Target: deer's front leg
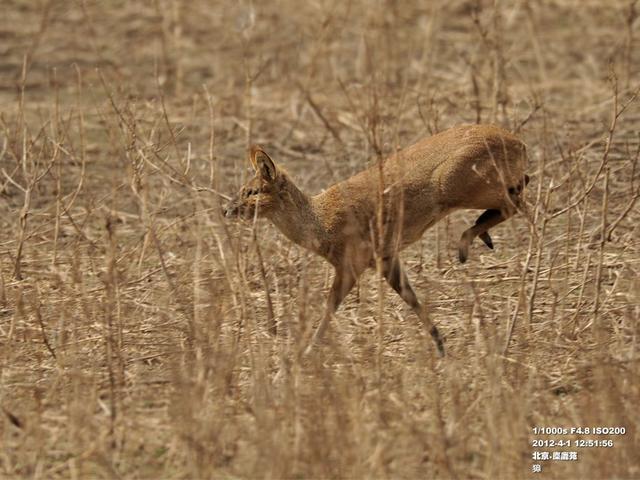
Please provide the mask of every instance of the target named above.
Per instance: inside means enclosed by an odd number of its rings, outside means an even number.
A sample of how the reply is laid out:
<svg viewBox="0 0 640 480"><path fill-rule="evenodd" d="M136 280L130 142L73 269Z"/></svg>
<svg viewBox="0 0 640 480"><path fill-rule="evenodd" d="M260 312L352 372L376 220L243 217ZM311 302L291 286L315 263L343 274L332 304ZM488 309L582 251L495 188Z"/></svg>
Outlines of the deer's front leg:
<svg viewBox="0 0 640 480"><path fill-rule="evenodd" d="M441 336L436 326L430 321L426 308L419 302L406 274L402 268L399 258L395 257L385 258L383 264L383 272L386 279L389 284L414 311L419 318L425 328L431 335L436 345L439 356L443 357L445 353L443 341Z"/></svg>
<svg viewBox="0 0 640 480"><path fill-rule="evenodd" d="M334 279L328 295L326 310L321 322L314 334L310 343L304 353L307 354L312 350L313 346L321 340L323 336L331 318L336 311L343 300L351 290L355 284L356 280L354 274L347 269L336 269Z"/></svg>

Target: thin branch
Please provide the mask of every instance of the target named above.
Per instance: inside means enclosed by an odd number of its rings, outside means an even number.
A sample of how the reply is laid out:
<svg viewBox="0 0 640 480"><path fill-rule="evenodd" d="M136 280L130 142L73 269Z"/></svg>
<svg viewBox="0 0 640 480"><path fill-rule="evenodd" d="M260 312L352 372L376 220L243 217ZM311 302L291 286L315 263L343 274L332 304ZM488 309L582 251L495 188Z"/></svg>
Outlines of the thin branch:
<svg viewBox="0 0 640 480"><path fill-rule="evenodd" d="M625 111L636 99L640 93L640 87L636 89L629 100L618 110L618 92L617 81L614 84L614 94L613 113L612 118L605 143L605 149L603 153L601 161L596 172L588 186L579 198L564 208L554 213L550 218L555 218L574 208L582 202L592 191L601 175L608 160L618 120Z"/></svg>

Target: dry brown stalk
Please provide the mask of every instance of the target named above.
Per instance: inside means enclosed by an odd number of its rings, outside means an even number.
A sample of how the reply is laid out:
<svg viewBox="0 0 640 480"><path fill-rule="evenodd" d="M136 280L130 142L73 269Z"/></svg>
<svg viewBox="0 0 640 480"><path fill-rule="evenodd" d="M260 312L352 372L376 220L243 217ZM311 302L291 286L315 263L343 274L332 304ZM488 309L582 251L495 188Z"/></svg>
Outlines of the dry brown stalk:
<svg viewBox="0 0 640 480"><path fill-rule="evenodd" d="M587 198L595 186L608 161L618 121L623 114L635 101L640 93L640 86L635 90L627 101L620 106L619 105L617 78L613 77L613 101L611 119L606 138L604 142L604 149L599 166L588 185L577 199L573 201L567 206L553 213L553 218L557 217L574 208Z"/></svg>

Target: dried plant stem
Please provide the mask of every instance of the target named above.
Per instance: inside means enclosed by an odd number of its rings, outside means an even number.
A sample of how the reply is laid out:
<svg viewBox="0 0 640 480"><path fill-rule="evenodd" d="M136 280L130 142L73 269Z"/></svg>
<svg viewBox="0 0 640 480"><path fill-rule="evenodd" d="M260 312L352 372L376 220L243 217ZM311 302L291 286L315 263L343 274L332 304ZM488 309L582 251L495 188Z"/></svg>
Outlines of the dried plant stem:
<svg viewBox="0 0 640 480"><path fill-rule="evenodd" d="M302 85L298 85L298 88L302 91L305 98L307 102L313 111L316 115L321 121L324 126L331 135L341 147L345 147L345 144L340 136L339 132L331 123L322 112L320 108L313 98L311 94L308 90L303 88Z"/></svg>
<svg viewBox="0 0 640 480"><path fill-rule="evenodd" d="M607 218L609 195L609 180L610 168L607 166L605 170L603 182L604 182L601 216L601 226L599 246L599 253L595 281L595 297L593 311L593 322L596 328L601 328L598 323L598 319L601 307L600 303L602 276L605 246L607 239Z"/></svg>
<svg viewBox="0 0 640 480"><path fill-rule="evenodd" d="M215 190L219 189L219 176L217 175L218 169L217 158L214 153L215 139L215 126L214 107L212 98L205 84L203 86L204 92L206 97L209 114L209 146L208 150L209 170L209 185L211 189Z"/></svg>
<svg viewBox="0 0 640 480"><path fill-rule="evenodd" d="M376 228L371 230L378 233L378 237L374 239L375 251L375 261L377 277L377 344L377 351L376 364L378 376L379 388L382 391L383 373L384 337L385 333L384 322L384 284L383 259L384 252L382 251L385 233L384 228L384 188L383 165L382 160L379 158L378 165L379 180L378 185L377 199L378 205L376 211Z"/></svg>
<svg viewBox="0 0 640 480"><path fill-rule="evenodd" d="M537 291L543 253L543 243L545 239L547 224L549 218L546 212L549 212L550 202L550 197L552 189L552 184L548 185L544 201L542 208L545 213L542 215L542 222L537 240L536 251L536 261L533 274L532 284L527 303L528 304L527 313L527 323L531 324L533 317L533 312L535 304L535 300Z"/></svg>
<svg viewBox="0 0 640 480"><path fill-rule="evenodd" d="M634 24L638 16L638 12L636 8L639 0L628 0L628 8L626 13L625 32L624 54L625 76L625 85L626 89L629 89L632 77L632 54L634 39Z"/></svg>
<svg viewBox="0 0 640 480"><path fill-rule="evenodd" d="M261 278L267 303L267 331L272 335L277 335L277 326L275 318L273 304L271 296L271 292L262 255L260 245L257 239L256 231L254 228L253 233L253 239L257 254Z"/></svg>
<svg viewBox="0 0 640 480"><path fill-rule="evenodd" d="M182 58L183 58L182 45L182 35L181 10L181 2L176 0L172 0L171 8L173 28L172 33L172 38L175 51L174 55L175 59L174 61L175 69L175 87L174 91L176 96L180 96L183 90L183 82L184 72Z"/></svg>
<svg viewBox="0 0 640 480"><path fill-rule="evenodd" d="M6 308L7 304L6 283L4 273L4 262L0 256L0 307Z"/></svg>
<svg viewBox="0 0 640 480"><path fill-rule="evenodd" d="M538 69L539 80L544 83L547 81L548 77L544 59L542 55L542 50L540 46L538 27L534 17L533 5L527 2L523 4L523 6L527 20L527 28L535 56Z"/></svg>
<svg viewBox="0 0 640 480"><path fill-rule="evenodd" d="M578 328L578 318L582 308L583 304L583 298L585 289L588 283L588 275L590 270L591 264L591 253L589 253L587 257L583 271L582 280L577 300L575 304L575 312L570 322L573 324L573 332L575 336Z"/></svg>
<svg viewBox="0 0 640 480"><path fill-rule="evenodd" d="M34 289L34 295L32 299L32 309L40 330L42 336L43 342L45 346L53 358L57 361L57 356L55 351L51 345L48 338L41 311L41 307L40 296L37 285Z"/></svg>
<svg viewBox="0 0 640 480"><path fill-rule="evenodd" d="M617 80L614 79L614 88L612 112L612 116L605 144L605 148L601 158L601 161L592 179L579 198L573 201L567 206L555 212L552 217L554 218L559 216L574 208L587 198L597 183L598 180L607 163L609 157L614 136L619 119L628 108L637 98L640 93L640 87L634 91L630 98L621 106L619 107L618 89Z"/></svg>
<svg viewBox="0 0 640 480"><path fill-rule="evenodd" d="M613 232L617 227L628 215L632 210L640 196L640 184L636 187L635 185L638 161L640 157L640 142L639 142L634 156L631 161L631 171L629 183L630 183L630 198L627 204L619 215L611 224L608 228L607 241L611 241Z"/></svg>
<svg viewBox="0 0 640 480"><path fill-rule="evenodd" d="M107 370L109 387L109 436L111 440L111 448L116 447L116 422L118 418L118 404L116 370L114 363L114 359L119 353L114 340L114 319L116 313L118 282L116 265L115 260L116 241L114 227L111 219L107 219L106 226L106 241L108 254L105 259L106 260L104 282L105 291L104 304L104 314L103 337L105 357L105 362Z"/></svg>

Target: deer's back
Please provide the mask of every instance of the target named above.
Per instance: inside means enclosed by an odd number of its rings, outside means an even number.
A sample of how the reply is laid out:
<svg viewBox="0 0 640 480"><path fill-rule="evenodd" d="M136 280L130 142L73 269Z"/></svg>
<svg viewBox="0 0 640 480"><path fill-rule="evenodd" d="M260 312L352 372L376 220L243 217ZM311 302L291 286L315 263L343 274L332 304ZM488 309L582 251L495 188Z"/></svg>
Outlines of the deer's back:
<svg viewBox="0 0 640 480"><path fill-rule="evenodd" d="M465 208L478 209L500 209L504 204L506 191L522 181L526 160L525 146L517 137L498 127L490 125L461 125L424 139L395 153L383 162L383 187L385 232L402 232L402 246L406 246L419 238L425 230L453 210ZM379 165L375 165L333 186L313 199L330 232L335 235L364 239L371 236L370 229L375 227L381 186Z"/></svg>

